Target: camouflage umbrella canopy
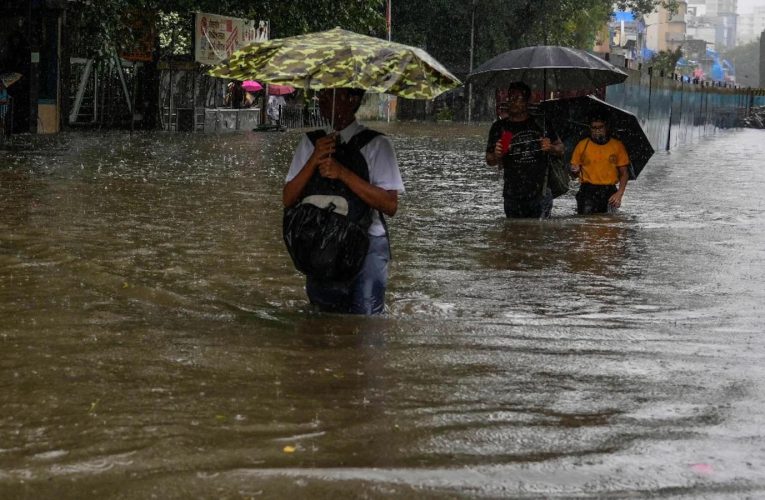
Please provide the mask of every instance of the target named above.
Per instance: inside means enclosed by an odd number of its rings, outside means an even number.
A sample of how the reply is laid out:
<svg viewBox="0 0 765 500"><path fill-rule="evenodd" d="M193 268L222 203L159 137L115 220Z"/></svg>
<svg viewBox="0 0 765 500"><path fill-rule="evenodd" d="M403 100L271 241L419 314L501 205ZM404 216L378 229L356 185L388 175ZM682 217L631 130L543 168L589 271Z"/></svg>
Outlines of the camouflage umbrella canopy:
<svg viewBox="0 0 765 500"><path fill-rule="evenodd" d="M421 49L336 28L331 30L285 38L252 43L233 53L229 58L213 68L208 74L217 77L241 80L252 79L271 84L289 85L298 88L319 90L329 88L355 88L377 93L387 93L406 98L419 99L432 99L444 92L460 86L461 82L437 61Z"/></svg>

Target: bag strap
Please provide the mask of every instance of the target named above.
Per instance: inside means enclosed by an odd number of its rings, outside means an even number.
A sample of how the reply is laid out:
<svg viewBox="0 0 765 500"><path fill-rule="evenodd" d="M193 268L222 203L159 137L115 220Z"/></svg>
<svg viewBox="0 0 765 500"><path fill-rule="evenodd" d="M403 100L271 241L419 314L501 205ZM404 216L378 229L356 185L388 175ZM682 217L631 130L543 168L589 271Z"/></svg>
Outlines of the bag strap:
<svg viewBox="0 0 765 500"><path fill-rule="evenodd" d="M353 136L350 142L351 143L360 150L378 136L384 135L383 133L370 129L365 129ZM393 260L391 244L390 243L390 231L384 215L381 211L377 210L381 222L385 231L385 235L388 239L389 260Z"/></svg>
<svg viewBox="0 0 765 500"><path fill-rule="evenodd" d="M352 144L360 150L368 144L375 138L381 135L385 135L380 132L370 129L364 129L358 133L353 136L349 142L349 144Z"/></svg>
<svg viewBox="0 0 765 500"><path fill-rule="evenodd" d="M360 150L368 144L375 138L385 134L371 129L365 129L354 135L348 143L353 145ZM313 145L317 140L327 135L326 131L322 129L317 129L306 134Z"/></svg>
<svg viewBox="0 0 765 500"><path fill-rule="evenodd" d="M544 197L545 191L548 186L550 171L551 159L549 153L545 154L546 166L546 170L543 182L541 186L540 197ZM537 117L531 116L535 124L540 130L541 134L541 138L547 137L546 118L543 114L543 125L540 129L539 123Z"/></svg>
<svg viewBox="0 0 765 500"><path fill-rule="evenodd" d="M583 156L586 151L587 148L590 143L590 139L589 137L584 140L586 140L585 145L581 153L580 154L580 158ZM583 165L580 168L579 177L580 181L582 177L582 173Z"/></svg>

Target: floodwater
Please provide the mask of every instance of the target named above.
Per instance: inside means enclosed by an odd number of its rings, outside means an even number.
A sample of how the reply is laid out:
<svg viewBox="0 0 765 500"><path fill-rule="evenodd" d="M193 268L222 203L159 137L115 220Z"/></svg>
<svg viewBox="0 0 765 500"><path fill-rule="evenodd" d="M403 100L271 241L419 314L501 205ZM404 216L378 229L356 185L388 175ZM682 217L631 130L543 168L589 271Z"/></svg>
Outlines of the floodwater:
<svg viewBox="0 0 765 500"><path fill-rule="evenodd" d="M482 163L486 127L404 124L382 127L395 141L407 190L391 225L394 260L385 316L376 319L312 313L281 240L281 187L297 133L219 135L75 133L50 138L42 151L0 152L0 498L139 498L534 497L759 497L765 493L765 204L763 200L765 133L756 130L728 131L668 153L658 153L628 190L620 213L586 218L575 216L572 195L557 200L551 221L503 219L499 177Z"/></svg>

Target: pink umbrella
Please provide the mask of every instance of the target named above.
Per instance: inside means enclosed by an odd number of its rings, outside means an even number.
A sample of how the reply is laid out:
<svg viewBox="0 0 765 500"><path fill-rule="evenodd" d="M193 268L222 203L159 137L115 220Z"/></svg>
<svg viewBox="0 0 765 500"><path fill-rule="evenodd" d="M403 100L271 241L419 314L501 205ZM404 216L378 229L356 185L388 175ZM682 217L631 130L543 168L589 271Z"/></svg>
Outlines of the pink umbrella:
<svg viewBox="0 0 765 500"><path fill-rule="evenodd" d="M287 85L269 84L268 87L268 94L277 96L291 94L296 90L292 87Z"/></svg>
<svg viewBox="0 0 765 500"><path fill-rule="evenodd" d="M256 92L263 89L262 85L256 81L252 80L245 80L242 84L242 88L244 91L251 92Z"/></svg>

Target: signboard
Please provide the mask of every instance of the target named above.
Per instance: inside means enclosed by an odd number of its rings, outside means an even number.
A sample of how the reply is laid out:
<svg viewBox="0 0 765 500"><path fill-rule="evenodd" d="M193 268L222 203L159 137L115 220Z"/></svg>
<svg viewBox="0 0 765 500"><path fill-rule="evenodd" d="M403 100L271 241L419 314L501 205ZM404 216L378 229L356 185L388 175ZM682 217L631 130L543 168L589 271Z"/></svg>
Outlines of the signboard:
<svg viewBox="0 0 765 500"><path fill-rule="evenodd" d="M195 15L195 61L200 63L213 65L228 57L236 50L254 41L268 40L268 23L261 21L257 27L254 22L244 19L198 12Z"/></svg>

